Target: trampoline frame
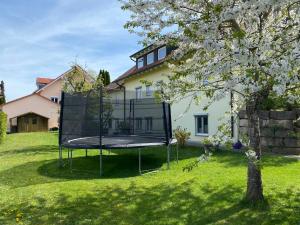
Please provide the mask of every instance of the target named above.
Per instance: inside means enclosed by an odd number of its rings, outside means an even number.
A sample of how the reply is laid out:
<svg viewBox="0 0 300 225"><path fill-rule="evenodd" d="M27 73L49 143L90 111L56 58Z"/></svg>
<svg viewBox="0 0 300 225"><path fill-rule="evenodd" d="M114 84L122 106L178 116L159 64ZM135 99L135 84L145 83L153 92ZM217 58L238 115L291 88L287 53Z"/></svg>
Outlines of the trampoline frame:
<svg viewBox="0 0 300 225"><path fill-rule="evenodd" d="M170 157L172 149L172 145L175 144L176 144L176 161L178 164L178 146L176 141L174 141L168 145L167 148L167 169L170 169L170 162L171 157ZM149 170L142 170L142 149L148 147L136 147L135 149L137 149L138 153L138 171L141 176L143 173L143 171L151 171ZM68 162L71 173L73 169L73 151L76 149L71 148L67 148L68 153ZM99 150L99 162L100 176L104 175L103 174L103 170L102 166L103 164L102 160L103 154L103 149L101 150ZM88 149L85 149L85 157L88 157ZM106 150L110 151L109 152L113 149L105 149ZM119 148L114 148L114 149L118 149ZM134 148L130 148L130 149L134 149ZM152 169L150 170L154 170L156 169ZM158 147L158 146L159 145L155 146ZM159 146L164 146L162 145L161 145Z"/></svg>
<svg viewBox="0 0 300 225"><path fill-rule="evenodd" d="M71 145L66 145L62 143L62 130L64 107L65 94L66 93L62 92L61 97L60 123L59 130L59 167L63 167L63 147L66 147L68 150L68 158L70 169L72 172L73 161L72 163L73 155L73 149L85 149L87 158L87 149L99 149L99 170L100 178L103 174L103 164L102 160L103 154L103 149L111 151L113 149L124 149L126 148L131 149L138 148L138 166L139 174L142 175L142 155L141 148L161 146L167 145L167 169L170 169L170 156L171 146L177 143L176 138L172 140L172 129L171 112L170 105L168 105L168 118L166 112L166 103L162 101L163 113L163 119L165 134L165 142L160 142L146 143L138 145L138 144L130 146L124 146L107 148L103 148L102 141L103 127L103 123L100 122L100 128L99 144L98 148L89 147L83 148L85 147L71 147ZM100 106L104 105L103 104L103 91L101 86L100 89ZM103 111L103 107L100 107L99 114L99 120L102 121ZM176 153L176 160L178 164L178 144L177 144ZM169 121L169 125L168 127L167 118ZM125 108L124 113L125 115Z"/></svg>

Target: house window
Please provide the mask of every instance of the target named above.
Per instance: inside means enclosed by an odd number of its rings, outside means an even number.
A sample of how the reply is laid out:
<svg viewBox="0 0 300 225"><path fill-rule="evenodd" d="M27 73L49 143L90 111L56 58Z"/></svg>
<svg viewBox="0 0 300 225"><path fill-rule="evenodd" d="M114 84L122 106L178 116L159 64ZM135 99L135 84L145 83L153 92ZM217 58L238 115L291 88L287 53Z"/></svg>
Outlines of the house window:
<svg viewBox="0 0 300 225"><path fill-rule="evenodd" d="M153 63L154 61L154 52L152 52L148 54L147 57L147 65L149 65Z"/></svg>
<svg viewBox="0 0 300 225"><path fill-rule="evenodd" d="M197 115L195 116L196 126L196 135L207 135L208 133L208 115Z"/></svg>
<svg viewBox="0 0 300 225"><path fill-rule="evenodd" d="M38 84L37 87L38 85L38 89L40 89L46 86L45 84Z"/></svg>
<svg viewBox="0 0 300 225"><path fill-rule="evenodd" d="M158 51L158 60L160 60L166 57L167 50L165 45L164 47L159 48Z"/></svg>
<svg viewBox="0 0 300 225"><path fill-rule="evenodd" d="M117 95L115 101L116 105L119 105L120 103L119 97Z"/></svg>
<svg viewBox="0 0 300 225"><path fill-rule="evenodd" d="M142 118L136 118L136 128L137 130L141 130L142 128Z"/></svg>
<svg viewBox="0 0 300 225"><path fill-rule="evenodd" d="M153 123L152 117L147 117L146 119L145 117L146 123L146 132L151 132L152 131L152 127Z"/></svg>
<svg viewBox="0 0 300 225"><path fill-rule="evenodd" d="M144 58L142 57L138 59L137 64L138 69L143 67L144 65Z"/></svg>
<svg viewBox="0 0 300 225"><path fill-rule="evenodd" d="M152 96L152 90L150 85L147 85L146 88L146 96Z"/></svg>
<svg viewBox="0 0 300 225"><path fill-rule="evenodd" d="M142 97L142 87L138 87L137 89L136 87L136 99L141 99Z"/></svg>
<svg viewBox="0 0 300 225"><path fill-rule="evenodd" d="M58 103L58 97L51 97L51 101L55 103Z"/></svg>
<svg viewBox="0 0 300 225"><path fill-rule="evenodd" d="M35 125L37 124L37 118L35 117L36 118L32 118L32 124Z"/></svg>

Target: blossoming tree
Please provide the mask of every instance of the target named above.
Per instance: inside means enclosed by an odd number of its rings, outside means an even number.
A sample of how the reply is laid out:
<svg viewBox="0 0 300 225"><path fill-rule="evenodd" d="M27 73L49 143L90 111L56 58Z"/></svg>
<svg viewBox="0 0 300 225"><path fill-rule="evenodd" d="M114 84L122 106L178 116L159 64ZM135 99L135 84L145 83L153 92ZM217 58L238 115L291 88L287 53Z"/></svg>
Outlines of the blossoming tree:
<svg viewBox="0 0 300 225"><path fill-rule="evenodd" d="M269 95L284 96L290 101L294 101L299 98L300 78L300 0L122 0L123 9L131 11L131 19L124 25L129 31L134 32L144 37L145 44L154 43L166 43L177 47L169 64L173 72L169 77L169 82L162 84L164 89L163 98L171 102L179 99L189 94L193 95L195 100L199 100L204 95L213 102L223 98L232 93L239 99L239 103L243 102L247 112L249 128L248 130L249 144L252 150L248 155L248 177L246 198L251 201L258 201L263 199L263 192L260 165L261 156L259 111L262 103Z"/></svg>

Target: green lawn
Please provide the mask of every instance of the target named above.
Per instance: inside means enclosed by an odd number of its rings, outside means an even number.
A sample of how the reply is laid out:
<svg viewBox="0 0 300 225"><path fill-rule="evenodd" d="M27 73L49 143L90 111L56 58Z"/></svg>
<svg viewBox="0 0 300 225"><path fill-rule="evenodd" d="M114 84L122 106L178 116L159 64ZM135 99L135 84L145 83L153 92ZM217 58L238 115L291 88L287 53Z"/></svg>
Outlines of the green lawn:
<svg viewBox="0 0 300 225"><path fill-rule="evenodd" d="M68 167L57 169L57 133L33 133L31 134L19 134L9 135L6 142L0 146L0 224L98 224L135 224L140 225L151 224L155 225L166 224L272 224L300 224L300 161L277 156L263 156L263 175L264 191L268 204L258 207L250 206L242 202L246 186L246 160L243 154L226 152L217 153L207 162L201 164L190 172L183 172L181 169L202 153L200 148L186 148L181 150L179 165L172 161L170 170L166 170L166 149L144 149L143 154L143 168L162 168L159 172L138 176L137 152L133 150L123 150L113 151L110 155L106 152L103 160L104 166L104 176L100 179L98 175L99 168L97 151L89 151L89 157L85 158L85 152L78 150L74 152L73 174Z"/></svg>

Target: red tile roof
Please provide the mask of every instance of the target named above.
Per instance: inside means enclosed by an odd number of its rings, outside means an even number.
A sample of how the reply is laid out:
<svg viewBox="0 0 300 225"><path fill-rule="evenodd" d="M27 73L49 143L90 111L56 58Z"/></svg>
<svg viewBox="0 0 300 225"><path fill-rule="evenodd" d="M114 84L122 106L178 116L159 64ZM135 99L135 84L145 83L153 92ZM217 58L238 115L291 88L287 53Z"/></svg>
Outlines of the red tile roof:
<svg viewBox="0 0 300 225"><path fill-rule="evenodd" d="M39 77L37 78L36 79L36 83L44 84L48 84L56 79L44 78Z"/></svg>
<svg viewBox="0 0 300 225"><path fill-rule="evenodd" d="M143 67L138 69L136 66L134 66L127 71L121 75L111 83L107 86L106 87L108 91L111 91L118 90L121 88L120 85L123 85L125 79L135 75L139 73L144 72L148 70L158 66L162 64L166 61L167 58L163 58L165 59L159 60L149 65L147 65Z"/></svg>
<svg viewBox="0 0 300 225"><path fill-rule="evenodd" d="M144 72L148 70L158 66L162 64L166 61L166 58L165 58L161 60L159 60L149 65L147 65L143 67L138 69L136 66L133 67L120 76L115 80L112 82L115 82L123 80L133 75L137 74L141 72Z"/></svg>

